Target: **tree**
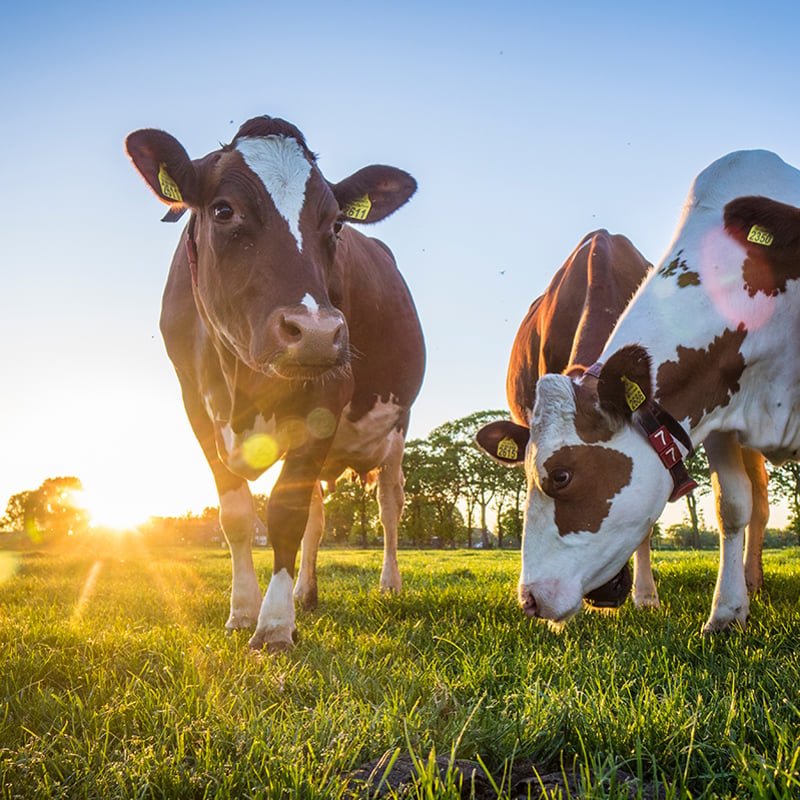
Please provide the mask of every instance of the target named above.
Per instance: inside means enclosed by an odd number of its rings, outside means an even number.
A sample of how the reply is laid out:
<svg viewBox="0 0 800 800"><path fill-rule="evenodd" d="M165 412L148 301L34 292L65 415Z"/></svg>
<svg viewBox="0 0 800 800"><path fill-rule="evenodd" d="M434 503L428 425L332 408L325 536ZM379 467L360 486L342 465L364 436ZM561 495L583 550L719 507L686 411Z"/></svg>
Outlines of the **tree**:
<svg viewBox="0 0 800 800"><path fill-rule="evenodd" d="M8 502L5 515L2 520L3 529L8 531L19 530L24 531L35 541L44 534L61 536L84 532L88 526L89 518L88 511L82 506L79 498L83 488L80 480L72 476L47 478L36 490L23 492L13 495Z"/></svg>
<svg viewBox="0 0 800 800"><path fill-rule="evenodd" d="M798 541L800 545L800 462L788 461L779 466L772 466L769 470L769 491L776 497L788 500L790 516L788 528L797 534Z"/></svg>
<svg viewBox="0 0 800 800"><path fill-rule="evenodd" d="M685 495L692 535L691 543L692 549L700 549L700 534L699 527L698 498L707 494L711 489L711 480L709 464L702 445L699 445L692 456L685 461L686 468L698 485L694 491Z"/></svg>
<svg viewBox="0 0 800 800"><path fill-rule="evenodd" d="M35 512L37 496L35 491L27 490L11 496L8 501L5 514L0 522L3 532L27 531L35 536L39 536L35 523Z"/></svg>
<svg viewBox="0 0 800 800"><path fill-rule="evenodd" d="M366 547L371 539L378 539L378 523L379 515L374 486L368 486L347 474L338 480L334 489L324 500L326 530L335 542L347 542L354 533L358 538L360 546Z"/></svg>
<svg viewBox="0 0 800 800"><path fill-rule="evenodd" d="M501 410L487 410L474 413L451 423L453 433L462 443L462 469L464 477L464 494L468 510L467 523L471 533L472 523L472 514L471 509L477 507L480 512L480 520L482 543L484 547L489 547L488 511L494 499L503 496L504 486L509 486L519 479L519 475L509 475L517 471L497 463L480 451L474 441L478 430L484 425L496 419L508 416L508 412Z"/></svg>
<svg viewBox="0 0 800 800"><path fill-rule="evenodd" d="M458 448L449 439L445 431L440 427L430 433L427 439L407 442L403 465L405 480L406 510L402 527L408 532L411 543L420 546L429 546L434 535L454 546L459 524L459 515L455 512L460 493L461 477L459 471Z"/></svg>

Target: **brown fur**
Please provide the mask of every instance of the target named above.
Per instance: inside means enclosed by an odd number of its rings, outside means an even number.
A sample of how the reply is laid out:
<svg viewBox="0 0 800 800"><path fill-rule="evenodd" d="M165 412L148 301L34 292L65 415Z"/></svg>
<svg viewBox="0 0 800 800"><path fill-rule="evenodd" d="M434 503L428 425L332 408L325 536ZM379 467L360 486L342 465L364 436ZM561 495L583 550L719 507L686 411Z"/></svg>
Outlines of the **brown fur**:
<svg viewBox="0 0 800 800"><path fill-rule="evenodd" d="M745 361L739 349L748 332L742 325L735 331L727 329L704 350L679 346L677 350L678 360L664 362L658 369L658 398L676 419L681 420L688 417L695 426L704 415L719 407L727 406L733 396L740 388L739 380L745 368ZM698 375L706 376L703 381L689 380ZM697 396L698 385L704 390L702 396Z"/></svg>
<svg viewBox="0 0 800 800"><path fill-rule="evenodd" d="M535 387L539 377L545 373L581 372L597 359L618 318L651 266L626 237L599 230L587 235L555 275L545 293L533 302L518 331L511 353L506 384L508 402L514 419L521 424L529 425L527 414L534 406Z"/></svg>
<svg viewBox="0 0 800 800"><path fill-rule="evenodd" d="M728 233L746 248L747 254L742 270L745 287L752 298L760 291L768 296L775 296L786 291L787 280L800 278L800 209L767 198L750 196L738 198L727 205L724 211L724 221ZM773 238L771 244L764 245L748 241L747 237L754 224L763 227Z"/></svg>
<svg viewBox="0 0 800 800"><path fill-rule="evenodd" d="M596 533L609 513L612 498L624 487L630 483L632 472L632 460L626 455L614 449L597 446L581 445L563 447L556 451L545 461L544 466L548 476L543 482L542 490L555 500L555 523L561 536L585 531ZM549 476L558 470L568 470L573 478L563 490L555 489ZM602 475L602 481L597 480Z"/></svg>

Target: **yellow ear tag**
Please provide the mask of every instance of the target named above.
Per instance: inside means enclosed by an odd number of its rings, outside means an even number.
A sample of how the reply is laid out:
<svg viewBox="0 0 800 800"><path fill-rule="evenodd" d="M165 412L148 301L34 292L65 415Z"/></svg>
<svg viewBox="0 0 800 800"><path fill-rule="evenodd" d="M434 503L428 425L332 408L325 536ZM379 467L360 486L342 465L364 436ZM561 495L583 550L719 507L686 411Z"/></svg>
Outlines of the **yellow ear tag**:
<svg viewBox="0 0 800 800"><path fill-rule="evenodd" d="M629 379L625 376L621 376L621 381L623 382L626 402L631 411L635 411L647 400L639 385Z"/></svg>
<svg viewBox="0 0 800 800"><path fill-rule="evenodd" d="M159 167L158 178L160 188L163 196L173 201L182 203L183 199L178 187L167 171L164 163L160 163Z"/></svg>
<svg viewBox="0 0 800 800"><path fill-rule="evenodd" d="M344 210L345 215L350 219L359 220L365 220L367 217L371 208L372 204L367 193L365 195L349 204Z"/></svg>
<svg viewBox="0 0 800 800"><path fill-rule="evenodd" d="M516 461L519 453L519 448L516 442L511 437L504 437L497 445L496 453L497 457L506 460Z"/></svg>
<svg viewBox="0 0 800 800"><path fill-rule="evenodd" d="M748 233L747 240L764 246L769 246L773 243L774 237L768 230L758 225L753 225Z"/></svg>

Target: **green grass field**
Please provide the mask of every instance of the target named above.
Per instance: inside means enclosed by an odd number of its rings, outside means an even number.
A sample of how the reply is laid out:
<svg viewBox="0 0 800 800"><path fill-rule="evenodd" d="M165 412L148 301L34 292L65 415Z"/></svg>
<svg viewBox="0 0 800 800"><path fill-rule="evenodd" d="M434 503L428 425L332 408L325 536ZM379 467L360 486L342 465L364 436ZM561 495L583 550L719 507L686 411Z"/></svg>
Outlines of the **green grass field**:
<svg viewBox="0 0 800 800"><path fill-rule="evenodd" d="M378 592L379 552L322 550L319 609L299 615L300 638L294 652L271 657L249 653L246 634L225 635L230 569L226 551L147 549L130 541L95 552L51 551L0 554L0 648L2 655L2 712L0 716L0 796L4 798L344 798L356 791L346 776L365 762L399 753L414 758L419 782L407 796L429 798L470 796L470 786L455 771L442 777L431 767L433 755L477 762L491 773L495 796L508 796L514 764L533 764L541 773L566 768L582 776L583 797L630 797L614 780L618 772L632 774L667 797L800 797L800 574L800 550L765 552L765 594L753 602L748 631L706 640L698 634L708 612L716 571L716 554L656 553L654 563L663 606L660 612L637 612L629 602L618 614L584 613L559 634L521 616L514 599L520 554L503 552L401 552L404 594L385 598ZM265 583L272 553L258 552L257 567Z"/></svg>

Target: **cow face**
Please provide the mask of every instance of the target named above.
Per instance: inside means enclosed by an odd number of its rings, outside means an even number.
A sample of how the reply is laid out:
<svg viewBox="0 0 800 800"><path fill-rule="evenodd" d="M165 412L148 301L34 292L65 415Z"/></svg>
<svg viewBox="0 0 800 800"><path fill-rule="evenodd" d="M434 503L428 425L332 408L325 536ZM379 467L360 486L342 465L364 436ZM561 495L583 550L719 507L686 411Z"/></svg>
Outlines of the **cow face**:
<svg viewBox="0 0 800 800"><path fill-rule="evenodd" d="M126 145L134 164L159 197L171 207L165 219L176 220L187 207L193 213L185 239L197 307L217 345L258 374L296 380L327 380L336 372L346 371L349 362L348 327L343 311L342 276L337 251L346 234L345 222L376 222L407 202L417 185L408 174L390 167L367 167L339 184L329 184L323 177L299 130L282 120L262 117L243 124L232 143L198 160L191 161L178 141L162 131L142 130L129 135Z"/></svg>
<svg viewBox="0 0 800 800"><path fill-rule="evenodd" d="M672 478L645 436L635 426L625 396L623 377L649 394L649 360L638 352L640 348L627 349L608 361L598 380L585 375L580 381L564 375L546 374L538 380L530 429L511 423L494 423L479 433L478 442L489 454L507 462L524 460L528 483L519 596L524 613L560 624L579 611L584 597L591 597L602 587L602 605L613 605L618 594L624 596L630 587L625 576L628 559L645 538L664 507L672 489Z"/></svg>

